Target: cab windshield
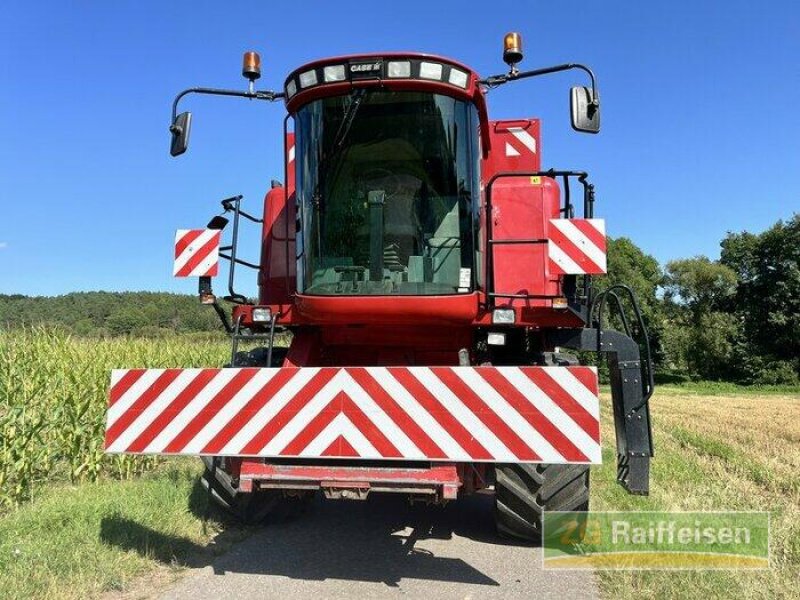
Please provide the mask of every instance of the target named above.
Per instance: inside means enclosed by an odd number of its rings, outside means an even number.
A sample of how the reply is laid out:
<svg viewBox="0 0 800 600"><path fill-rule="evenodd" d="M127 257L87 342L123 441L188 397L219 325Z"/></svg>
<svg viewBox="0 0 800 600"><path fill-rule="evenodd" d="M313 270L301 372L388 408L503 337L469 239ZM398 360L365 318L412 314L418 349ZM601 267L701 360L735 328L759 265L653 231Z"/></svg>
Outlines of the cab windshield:
<svg viewBox="0 0 800 600"><path fill-rule="evenodd" d="M477 114L472 104L439 94L358 89L348 95L320 99L303 106L296 115L297 181L299 217L302 231L298 232L298 280L305 294L332 295L435 295L464 293L472 290L474 253L473 211L477 205L478 185Z"/></svg>

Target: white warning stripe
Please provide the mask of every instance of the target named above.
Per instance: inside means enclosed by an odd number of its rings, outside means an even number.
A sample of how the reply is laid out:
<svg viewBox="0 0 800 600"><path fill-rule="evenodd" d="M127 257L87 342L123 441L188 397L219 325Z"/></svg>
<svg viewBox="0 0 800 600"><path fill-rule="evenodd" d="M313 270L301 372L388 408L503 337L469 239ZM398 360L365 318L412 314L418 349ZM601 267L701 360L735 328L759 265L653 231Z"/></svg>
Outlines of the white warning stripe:
<svg viewBox="0 0 800 600"><path fill-rule="evenodd" d="M498 372L502 375L513 385L558 429L592 462L600 462L600 444L594 440L555 402L516 367L497 367Z"/></svg>
<svg viewBox="0 0 800 600"><path fill-rule="evenodd" d="M548 254L550 259L557 264L562 271L567 274L580 274L584 273L584 269L569 257L557 244L550 242L548 245Z"/></svg>
<svg viewBox="0 0 800 600"><path fill-rule="evenodd" d="M469 460L470 456L439 423L428 411L424 409L405 387L400 384L386 367L368 367L367 371L375 380L420 427L449 458Z"/></svg>
<svg viewBox="0 0 800 600"><path fill-rule="evenodd" d="M129 370L127 369L113 369L111 374L110 387L111 389L118 384L121 379Z"/></svg>
<svg viewBox="0 0 800 600"><path fill-rule="evenodd" d="M218 252L219 252L218 245L210 251L206 257L194 268L188 273L182 273L187 263L210 241L215 237L220 235L220 230L204 229L202 233L185 248L178 257L175 257L173 273L174 276L201 276L206 274L213 265L217 263L219 259ZM176 234L175 244L177 244L185 235L194 230L178 230Z"/></svg>
<svg viewBox="0 0 800 600"><path fill-rule="evenodd" d="M135 441L141 434L200 373L202 369L185 369L145 408L113 443L108 449L109 452L115 452L122 451Z"/></svg>
<svg viewBox="0 0 800 600"><path fill-rule="evenodd" d="M158 378L166 369L148 369L107 411L106 428L110 428L123 414L127 412L136 401Z"/></svg>
<svg viewBox="0 0 800 600"><path fill-rule="evenodd" d="M505 423L541 458L542 462L564 462L564 456L559 453L526 419L484 379L473 369L453 368L454 373L460 377L470 389L474 391L491 409Z"/></svg>
<svg viewBox="0 0 800 600"><path fill-rule="evenodd" d="M211 419L184 448L182 452L198 454L222 429L258 392L262 388L278 373L277 369L259 369L255 375L226 403L224 409L216 413Z"/></svg>
<svg viewBox="0 0 800 600"><path fill-rule="evenodd" d="M447 410L493 457L499 461L517 461L516 457L490 429L467 407L463 403L428 367L409 367L409 371Z"/></svg>
<svg viewBox="0 0 800 600"><path fill-rule="evenodd" d="M258 411L251 418L231 439L222 450L222 454L239 454L245 446L298 394L319 371L318 367L307 367L298 370L296 374Z"/></svg>
<svg viewBox="0 0 800 600"><path fill-rule="evenodd" d="M387 438L404 456L415 456L424 457L424 454L387 414L346 371L341 371L342 379L342 391L348 395L365 415Z"/></svg>
<svg viewBox="0 0 800 600"><path fill-rule="evenodd" d="M536 139L524 129L520 127L510 127L506 130L513 135L518 140L532 153L536 154Z"/></svg>
<svg viewBox="0 0 800 600"><path fill-rule="evenodd" d="M239 371L235 369L222 369L172 420L148 445L143 453L156 453L163 452L165 447L176 437L180 434L201 410L212 401L217 394L229 383Z"/></svg>
<svg viewBox="0 0 800 600"><path fill-rule="evenodd" d="M289 148L288 153L288 162L291 162L295 160L295 146L293 145Z"/></svg>
<svg viewBox="0 0 800 600"><path fill-rule="evenodd" d="M551 219L550 224L558 229L566 237L577 246L579 250L585 254L592 262L604 271L606 270L606 255L605 251L598 247L569 219ZM600 230L596 222L604 224L604 220L600 219L586 219L585 222ZM600 233L604 233L604 225ZM551 243L551 247L555 245Z"/></svg>
<svg viewBox="0 0 800 600"><path fill-rule="evenodd" d="M579 380L567 369L563 369L547 367L542 370L548 375L594 418L599 420L599 403L596 396Z"/></svg>
<svg viewBox="0 0 800 600"><path fill-rule="evenodd" d="M339 413L316 437L300 454L300 456L319 456L341 435L362 458L381 458L381 454L366 437L352 422L345 414Z"/></svg>
<svg viewBox="0 0 800 600"><path fill-rule="evenodd" d="M317 392L294 416L261 450L258 454L280 454L284 449L306 426L309 422L321 412L342 389L341 384L341 377L346 372L340 371Z"/></svg>

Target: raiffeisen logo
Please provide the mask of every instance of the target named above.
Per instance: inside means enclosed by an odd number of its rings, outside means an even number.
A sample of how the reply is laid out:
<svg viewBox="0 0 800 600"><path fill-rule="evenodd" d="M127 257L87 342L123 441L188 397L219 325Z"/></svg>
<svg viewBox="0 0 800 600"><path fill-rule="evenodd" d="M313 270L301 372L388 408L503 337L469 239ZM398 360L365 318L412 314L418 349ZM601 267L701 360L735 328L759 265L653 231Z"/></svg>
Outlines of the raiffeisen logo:
<svg viewBox="0 0 800 600"><path fill-rule="evenodd" d="M666 521L650 522L646 527L633 525L627 520L612 520L611 525L612 545L630 545L675 544L683 545L692 544L749 544L751 540L751 533L749 527L723 527L718 530L713 527L703 527L702 521L696 520L692 526L686 526L674 520Z"/></svg>
<svg viewBox="0 0 800 600"><path fill-rule="evenodd" d="M545 567L555 569L769 569L769 512L664 513L644 512L613 512L601 513L569 512L545 513L543 525L543 558Z"/></svg>

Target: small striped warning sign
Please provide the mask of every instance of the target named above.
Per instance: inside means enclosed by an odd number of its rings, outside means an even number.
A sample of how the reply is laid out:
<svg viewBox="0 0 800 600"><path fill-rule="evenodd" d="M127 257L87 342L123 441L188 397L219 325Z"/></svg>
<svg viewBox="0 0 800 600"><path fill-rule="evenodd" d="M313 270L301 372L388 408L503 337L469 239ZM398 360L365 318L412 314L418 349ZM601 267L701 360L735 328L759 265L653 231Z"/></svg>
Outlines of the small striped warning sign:
<svg viewBox="0 0 800 600"><path fill-rule="evenodd" d="M549 268L551 275L605 274L607 269L605 223L603 219L551 219L548 236L548 246Z"/></svg>
<svg viewBox="0 0 800 600"><path fill-rule="evenodd" d="M221 231L212 229L195 229L189 230L183 229L177 231L175 241L175 257L173 273L175 277L188 277L217 276L219 268L219 250L221 235Z"/></svg>

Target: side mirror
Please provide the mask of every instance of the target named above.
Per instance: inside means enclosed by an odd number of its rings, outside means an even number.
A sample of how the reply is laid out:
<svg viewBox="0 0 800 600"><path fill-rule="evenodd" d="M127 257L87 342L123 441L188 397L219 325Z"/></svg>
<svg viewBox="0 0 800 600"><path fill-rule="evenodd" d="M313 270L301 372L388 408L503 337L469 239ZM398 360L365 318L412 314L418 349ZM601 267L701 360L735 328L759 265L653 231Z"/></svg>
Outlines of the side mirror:
<svg viewBox="0 0 800 600"><path fill-rule="evenodd" d="M224 229L228 223L228 219L219 215L212 218L207 225L207 229L220 230Z"/></svg>
<svg viewBox="0 0 800 600"><path fill-rule="evenodd" d="M599 100L593 97L592 89L587 87L572 87L570 98L571 123L574 130L581 132L591 133L595 134L599 132L600 126L600 121Z"/></svg>
<svg viewBox="0 0 800 600"><path fill-rule="evenodd" d="M173 157L178 156L186 152L188 145L191 123L191 112L185 112L176 116L176 117L169 129L172 135L170 153Z"/></svg>

